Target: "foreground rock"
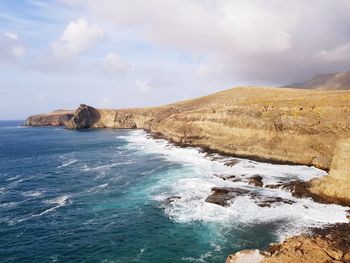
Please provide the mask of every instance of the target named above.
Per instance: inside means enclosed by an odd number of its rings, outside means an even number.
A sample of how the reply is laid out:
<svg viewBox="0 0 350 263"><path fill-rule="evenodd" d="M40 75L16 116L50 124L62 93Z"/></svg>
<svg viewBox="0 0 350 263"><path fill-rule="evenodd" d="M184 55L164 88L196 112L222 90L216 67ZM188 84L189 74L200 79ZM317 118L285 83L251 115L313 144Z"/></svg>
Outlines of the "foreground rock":
<svg viewBox="0 0 350 263"><path fill-rule="evenodd" d="M29 126L66 126L69 120L73 117L74 113L74 111L66 110L58 110L51 113L45 114L35 115L31 116L25 121L24 125Z"/></svg>
<svg viewBox="0 0 350 263"><path fill-rule="evenodd" d="M245 250L229 256L226 261L226 263L239 263L243 262L266 263L291 263L300 262L311 263L342 262L350 262L350 224L337 224L323 229L313 229L311 235L304 235L290 238L280 244L273 244L265 251L261 252L257 250ZM251 258L255 259L252 261L247 261Z"/></svg>
<svg viewBox="0 0 350 263"><path fill-rule="evenodd" d="M239 196L247 195L251 192L250 191L239 188L221 187L213 187L212 189L213 193L206 198L205 202L216 204L221 206L225 206L229 205L229 202Z"/></svg>
<svg viewBox="0 0 350 263"><path fill-rule="evenodd" d="M198 146L224 154L273 162L311 165L326 170L330 170L330 175L323 179L313 181L310 190L315 194L341 204L350 204L350 111L350 91L328 91L270 88L235 88L197 99L189 100L159 107L116 110L98 109L99 116L87 110L89 114L84 115L81 109L76 113L77 117L66 126L70 128L139 128L147 130L160 137L185 146Z"/></svg>

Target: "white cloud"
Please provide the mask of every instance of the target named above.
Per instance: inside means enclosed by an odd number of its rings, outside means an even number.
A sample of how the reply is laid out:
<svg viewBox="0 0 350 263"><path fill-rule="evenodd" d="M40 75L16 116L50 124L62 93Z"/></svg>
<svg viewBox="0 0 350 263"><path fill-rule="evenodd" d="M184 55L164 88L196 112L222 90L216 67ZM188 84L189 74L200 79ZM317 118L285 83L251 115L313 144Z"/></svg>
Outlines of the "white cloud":
<svg viewBox="0 0 350 263"><path fill-rule="evenodd" d="M325 60L321 63L313 54L323 50L329 50L344 43L350 42L350 31L348 27L350 23L350 1L346 0L331 1L327 0L297 0L291 1L267 0L155 0L151 2L147 0L132 0L128 1L118 0L110 1L88 0L64 0L71 5L79 5L84 7L94 18L113 23L116 30L130 30L136 33L141 39L157 47L173 48L193 53L199 53L208 60L202 59L199 68L200 75L210 78L224 78L232 82L238 81L258 82L262 84L274 82L287 82L292 79L308 77L312 74L322 71L332 71L336 68L350 66L330 63ZM324 53L323 56L335 56L336 54ZM335 53L340 54L344 50L339 50Z"/></svg>
<svg viewBox="0 0 350 263"><path fill-rule="evenodd" d="M20 58L25 54L25 48L21 41L19 39L18 35L15 33L5 33L2 35L0 35L0 64L8 63L13 64L18 63Z"/></svg>
<svg viewBox="0 0 350 263"><path fill-rule="evenodd" d="M7 32L6 31L5 36L13 40L18 40L18 34L14 32Z"/></svg>
<svg viewBox="0 0 350 263"><path fill-rule="evenodd" d="M65 60L70 59L81 54L91 48L99 41L103 40L105 37L105 33L103 29L99 27L94 25L90 25L86 19L81 18L77 20L70 22L66 27L64 31L58 40L52 43L51 48L53 53L56 58Z"/></svg>
<svg viewBox="0 0 350 263"><path fill-rule="evenodd" d="M137 85L138 89L140 92L145 94L151 92L152 89L148 82L149 81L145 81L137 80L136 83L136 87Z"/></svg>
<svg viewBox="0 0 350 263"><path fill-rule="evenodd" d="M132 66L129 62L122 58L118 55L114 53L108 53L104 59L103 58L102 64L103 70L107 73L111 75L122 75L128 72L128 71L132 69Z"/></svg>
<svg viewBox="0 0 350 263"><path fill-rule="evenodd" d="M335 62L350 61L350 42L344 44L342 44L332 49L328 50L323 50L316 52L315 56L322 61L331 62Z"/></svg>
<svg viewBox="0 0 350 263"><path fill-rule="evenodd" d="M16 56L14 57L19 58L23 56L25 52L25 50L23 46L17 45L15 46L14 46L11 48L13 56Z"/></svg>

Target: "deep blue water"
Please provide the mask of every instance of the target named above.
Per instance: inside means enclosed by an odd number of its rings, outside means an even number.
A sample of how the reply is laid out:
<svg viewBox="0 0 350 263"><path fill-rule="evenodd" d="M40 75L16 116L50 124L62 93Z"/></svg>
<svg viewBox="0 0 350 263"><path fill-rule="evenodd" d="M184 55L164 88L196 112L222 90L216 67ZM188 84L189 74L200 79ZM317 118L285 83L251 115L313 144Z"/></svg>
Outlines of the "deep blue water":
<svg viewBox="0 0 350 263"><path fill-rule="evenodd" d="M252 248L263 248L278 238L278 232L285 223L286 218L280 217L258 221L240 220L228 221L225 208L210 204L207 209L198 206L207 205L202 197L208 193L214 181L206 180L205 170L208 160L195 159L186 161L186 153L195 155L194 150L181 149L176 155L177 147L168 147L162 142L147 140L144 132L125 130L104 130L72 131L61 128L47 127L29 128L19 127L20 122L4 122L0 123L0 262L193 262L224 262L228 254L241 249ZM166 197L183 194L182 199L172 203L166 202ZM251 210L240 207L243 212ZM152 151L155 144L158 150Z"/></svg>

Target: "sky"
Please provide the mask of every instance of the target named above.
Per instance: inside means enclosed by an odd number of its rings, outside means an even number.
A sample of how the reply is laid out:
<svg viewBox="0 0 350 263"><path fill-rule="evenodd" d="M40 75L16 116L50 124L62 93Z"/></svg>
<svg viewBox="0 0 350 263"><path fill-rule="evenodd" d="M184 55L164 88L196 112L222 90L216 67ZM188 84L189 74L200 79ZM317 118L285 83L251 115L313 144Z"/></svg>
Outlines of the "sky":
<svg viewBox="0 0 350 263"><path fill-rule="evenodd" d="M75 109L82 103L102 108L121 108L159 105L205 95L236 86L277 86L307 79L317 74L350 70L350 0L153 0L0 0L0 119L24 119L29 115L48 112L57 109Z"/></svg>

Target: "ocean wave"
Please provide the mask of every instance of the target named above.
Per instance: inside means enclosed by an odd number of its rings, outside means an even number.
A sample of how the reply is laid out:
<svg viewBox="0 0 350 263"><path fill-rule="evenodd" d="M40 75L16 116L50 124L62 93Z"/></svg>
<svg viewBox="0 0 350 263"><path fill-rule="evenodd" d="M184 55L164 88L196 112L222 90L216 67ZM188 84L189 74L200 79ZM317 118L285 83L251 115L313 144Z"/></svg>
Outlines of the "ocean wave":
<svg viewBox="0 0 350 263"><path fill-rule="evenodd" d="M77 162L79 160L76 159L72 159L74 160L70 160L66 161L61 165L57 167L58 169L68 166Z"/></svg>
<svg viewBox="0 0 350 263"><path fill-rule="evenodd" d="M260 175L264 184L275 184L294 180L307 181L317 177L324 176L328 173L313 167L289 165L278 165L237 158L225 157L217 155L207 155L197 148L185 148L177 147L164 140L150 138L144 131L134 131L121 138L129 143L126 147L130 147L142 154L148 153L157 155L167 160L181 164L182 168L160 174L158 183L148 188L150 196L161 204L166 215L173 220L180 222L202 221L207 222L215 222L224 225L229 222L233 224L262 224L274 222L283 222L277 231L281 238L286 235L300 233L306 228L312 226L320 226L330 223L347 222L346 213L346 208L336 205L329 205L317 203L307 198L302 199L294 198L289 192L279 189L257 188L249 184L248 177ZM247 189L254 192L258 192L262 198L277 197L291 200L293 204L277 203L268 207L262 207L257 204L257 199L252 196L245 195L236 197L227 208L204 201L210 194L213 186L220 187L231 187ZM234 176L238 181L223 180L220 176ZM172 202L163 202L175 196ZM234 160L234 165L226 165Z"/></svg>
<svg viewBox="0 0 350 263"><path fill-rule="evenodd" d="M58 208L65 206L67 204L71 204L72 202L70 199L70 195L64 195L50 200L44 201L44 203L49 204L56 204L56 206L49 208L38 214L32 216L41 216L45 214L49 213L57 209Z"/></svg>
<svg viewBox="0 0 350 263"><path fill-rule="evenodd" d="M106 164L96 166L92 167L88 166L89 165L84 164L81 170L86 172L91 171L107 170L114 167L124 165L130 165L135 163L135 161L131 160L129 161L121 162Z"/></svg>
<svg viewBox="0 0 350 263"><path fill-rule="evenodd" d="M2 195L6 193L7 192L7 188L5 187L1 187L0 190L0 195Z"/></svg>
<svg viewBox="0 0 350 263"><path fill-rule="evenodd" d="M21 178L21 175L17 175L6 179L6 181L12 181L18 179L20 176Z"/></svg>
<svg viewBox="0 0 350 263"><path fill-rule="evenodd" d="M28 191L21 193L22 196L27 197L37 197L41 196L43 192L39 191L31 190L29 191Z"/></svg>
<svg viewBox="0 0 350 263"><path fill-rule="evenodd" d="M18 202L9 202L5 203L1 203L0 206L2 208L10 208L14 207L18 205Z"/></svg>
<svg viewBox="0 0 350 263"><path fill-rule="evenodd" d="M90 189L86 191L90 193L91 192L99 192L100 190L105 188L109 186L109 183L105 183L91 188Z"/></svg>

